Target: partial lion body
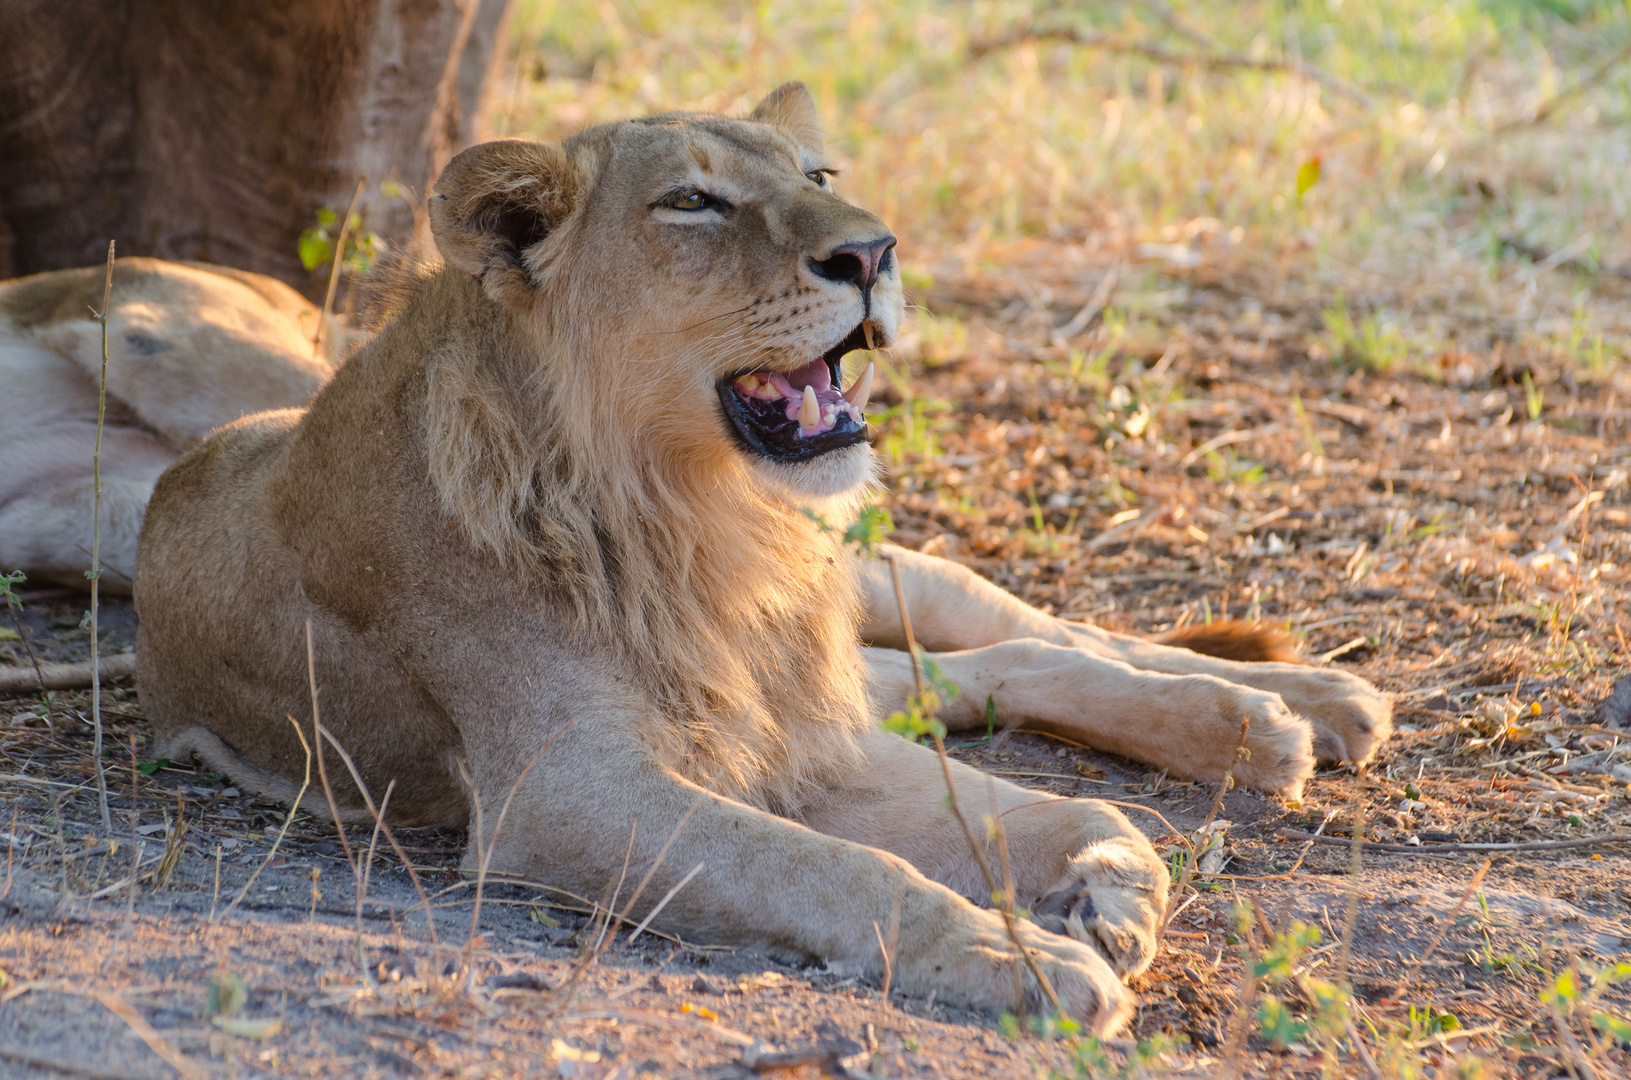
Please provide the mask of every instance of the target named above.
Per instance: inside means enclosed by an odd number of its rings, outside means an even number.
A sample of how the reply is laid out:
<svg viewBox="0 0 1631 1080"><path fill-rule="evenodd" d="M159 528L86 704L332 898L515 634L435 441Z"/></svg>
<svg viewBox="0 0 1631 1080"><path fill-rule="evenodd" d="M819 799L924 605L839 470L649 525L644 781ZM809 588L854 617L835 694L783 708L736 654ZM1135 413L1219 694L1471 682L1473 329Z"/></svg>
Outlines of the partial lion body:
<svg viewBox="0 0 1631 1080"><path fill-rule="evenodd" d="M128 257L117 262L108 321L107 409L102 444L102 558L108 569L100 585L106 591L129 594L143 512L157 477L185 450L220 425L261 409L303 405L333 372L330 360L312 346L319 312L291 289L269 278L220 267ZM103 304L105 270L98 267L45 273L0 284L0 382L8 395L0 417L0 569L25 571L31 580L85 586L92 544L92 461L96 438L103 327L92 316Z"/></svg>

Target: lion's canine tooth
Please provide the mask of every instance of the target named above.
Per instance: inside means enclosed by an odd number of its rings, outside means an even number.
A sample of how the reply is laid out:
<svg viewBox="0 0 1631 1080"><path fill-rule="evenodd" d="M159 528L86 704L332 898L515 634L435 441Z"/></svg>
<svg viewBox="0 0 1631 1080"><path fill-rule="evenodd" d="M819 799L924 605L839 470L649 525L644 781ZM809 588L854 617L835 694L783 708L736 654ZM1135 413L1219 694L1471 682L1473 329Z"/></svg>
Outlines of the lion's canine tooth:
<svg viewBox="0 0 1631 1080"><path fill-rule="evenodd" d="M857 412L863 410L869 398L873 379L875 364L869 363L848 391L843 392L843 396Z"/></svg>
<svg viewBox="0 0 1631 1080"><path fill-rule="evenodd" d="M803 399L798 412L798 420L801 426L807 429L814 428L820 423L820 407L815 393L812 387L807 385L803 391Z"/></svg>
<svg viewBox="0 0 1631 1080"><path fill-rule="evenodd" d="M867 349L871 350L875 348L873 327L871 321L867 321L862 323L862 330Z"/></svg>

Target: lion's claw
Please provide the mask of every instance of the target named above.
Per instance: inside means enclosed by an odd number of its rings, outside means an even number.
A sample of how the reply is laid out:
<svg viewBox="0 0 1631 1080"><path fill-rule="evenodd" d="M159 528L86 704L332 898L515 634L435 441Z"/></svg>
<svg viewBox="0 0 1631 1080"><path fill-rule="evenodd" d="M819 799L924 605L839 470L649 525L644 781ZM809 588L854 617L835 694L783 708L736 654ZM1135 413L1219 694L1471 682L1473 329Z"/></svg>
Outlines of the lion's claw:
<svg viewBox="0 0 1631 1080"><path fill-rule="evenodd" d="M1090 945L1105 957L1122 977L1144 971L1153 960L1157 949L1156 930L1165 908L1165 881L1162 870L1156 870L1152 879L1148 863L1112 842L1088 848L1071 860L1066 884L1046 894L1033 908L1032 919L1039 927Z"/></svg>

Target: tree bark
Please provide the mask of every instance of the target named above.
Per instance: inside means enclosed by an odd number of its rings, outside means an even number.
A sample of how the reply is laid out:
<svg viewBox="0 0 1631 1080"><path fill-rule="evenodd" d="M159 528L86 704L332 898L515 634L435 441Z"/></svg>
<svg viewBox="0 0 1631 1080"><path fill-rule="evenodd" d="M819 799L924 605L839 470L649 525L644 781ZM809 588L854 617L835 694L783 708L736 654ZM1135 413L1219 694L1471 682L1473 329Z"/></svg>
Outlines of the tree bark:
<svg viewBox="0 0 1631 1080"><path fill-rule="evenodd" d="M0 278L98 262L113 238L120 253L213 262L277 276L311 295L320 295L325 281L299 264L296 239L322 206L342 213L358 180L367 178L368 226L396 245L408 240L424 217L405 200L380 198L379 183L394 178L420 202L441 167L471 136L508 0L0 0L6 32L0 36Z"/></svg>

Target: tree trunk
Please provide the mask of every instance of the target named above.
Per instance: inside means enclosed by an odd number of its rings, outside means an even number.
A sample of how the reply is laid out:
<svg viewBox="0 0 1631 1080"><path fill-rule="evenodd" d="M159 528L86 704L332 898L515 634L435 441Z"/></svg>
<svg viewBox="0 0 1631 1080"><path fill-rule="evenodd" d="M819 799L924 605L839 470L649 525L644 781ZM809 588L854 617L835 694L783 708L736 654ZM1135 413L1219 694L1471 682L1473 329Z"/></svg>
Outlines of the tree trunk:
<svg viewBox="0 0 1631 1080"><path fill-rule="evenodd" d="M301 267L296 239L322 206L342 213L359 179L367 178L368 227L398 245L415 233L416 206L379 196L379 183L393 178L419 203L448 157L468 141L509 0L0 0L6 32L0 36L0 278L100 262L112 238L121 253L208 261L269 274L319 297L326 281Z"/></svg>

